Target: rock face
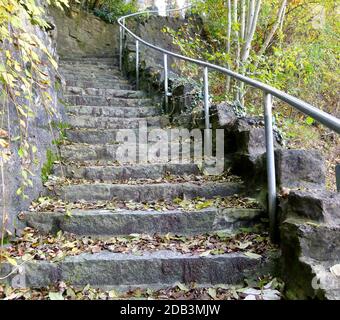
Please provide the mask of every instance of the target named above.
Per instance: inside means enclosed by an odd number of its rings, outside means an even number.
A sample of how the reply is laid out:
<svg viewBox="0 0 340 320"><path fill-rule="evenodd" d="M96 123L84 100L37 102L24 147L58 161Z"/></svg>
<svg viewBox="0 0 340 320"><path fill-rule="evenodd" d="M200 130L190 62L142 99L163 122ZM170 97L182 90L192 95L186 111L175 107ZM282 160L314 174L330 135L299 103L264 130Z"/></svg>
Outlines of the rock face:
<svg viewBox="0 0 340 320"><path fill-rule="evenodd" d="M281 201L282 210L284 215L281 230L282 266L282 274L286 283L287 293L288 298L297 299L306 299L315 298L336 300L340 299L340 276L336 271L338 267L340 259L340 222L339 218L340 214L340 194L330 193L332 192L310 190L312 191L295 191L290 193L287 198Z"/></svg>
<svg viewBox="0 0 340 320"><path fill-rule="evenodd" d="M103 57L117 54L119 46L119 30L118 25L108 24L93 15L74 8L69 10L65 16L65 13L55 8L51 8L50 13L54 18L55 23L57 30L57 45L58 53L61 58L71 58L77 56L81 57L92 56Z"/></svg>
<svg viewBox="0 0 340 320"><path fill-rule="evenodd" d="M29 119L28 129L29 135L28 140L29 144L37 146L37 152L34 156L36 161L31 160L30 169L34 175L31 178L33 187L27 188L26 193L29 198L24 200L16 194L17 189L22 185L22 181L20 173L21 167L21 160L18 155L18 143L11 143L11 157L9 162L4 165L4 172L5 194L2 194L2 188L0 191L0 218L2 222L2 212L6 212L7 217L6 228L13 233L16 228L20 229L20 225L15 216L21 211L27 208L30 202L38 196L42 192L43 188L41 178L41 168L46 160L46 153L48 149L54 150L52 142L59 135L49 126L49 121L63 122L65 115L63 107L59 102L60 94L57 90L57 82L56 75L51 66L47 70L48 75L51 85L46 91L51 97L51 107L55 111L55 115L52 119L47 114L41 102L45 97L36 92L34 98L36 104L33 109L35 113L33 117ZM28 20L26 23L26 30L31 31L39 38L51 53L55 52L55 31L47 33L42 31L40 28L33 27ZM10 121L5 120L3 129L11 133L11 139L19 135L18 126L18 116L13 105L9 103L9 112L3 116ZM50 65L46 57L40 53L38 53L43 65ZM49 16L47 20L53 23L53 18ZM13 55L16 56L16 51L11 49ZM57 59L56 54L53 58ZM2 182L0 176L0 184ZM0 91L2 89L0 84Z"/></svg>

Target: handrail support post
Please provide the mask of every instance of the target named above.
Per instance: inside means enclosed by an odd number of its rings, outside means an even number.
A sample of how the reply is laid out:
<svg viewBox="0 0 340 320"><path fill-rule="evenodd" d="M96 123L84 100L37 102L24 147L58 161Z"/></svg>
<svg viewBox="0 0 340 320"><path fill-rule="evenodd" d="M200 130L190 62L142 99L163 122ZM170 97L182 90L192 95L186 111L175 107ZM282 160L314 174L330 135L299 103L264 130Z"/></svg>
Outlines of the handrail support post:
<svg viewBox="0 0 340 320"><path fill-rule="evenodd" d="M168 108L169 96L168 76L168 55L166 54L164 54L164 80L165 98L165 103L166 109Z"/></svg>
<svg viewBox="0 0 340 320"><path fill-rule="evenodd" d="M120 71L122 71L123 59L123 28L124 27L120 26L120 33L119 50L119 65Z"/></svg>
<svg viewBox="0 0 340 320"><path fill-rule="evenodd" d="M205 129L210 129L210 122L209 113L210 109L209 94L209 82L208 71L208 67L204 67L204 102L205 120Z"/></svg>
<svg viewBox="0 0 340 320"><path fill-rule="evenodd" d="M210 111L210 107L209 86L209 72L208 67L204 67L204 74L203 78L204 82L204 106L205 120L204 141L204 155L206 162L212 155L212 143L211 138Z"/></svg>
<svg viewBox="0 0 340 320"><path fill-rule="evenodd" d="M276 212L277 197L276 182L275 161L274 140L272 120L272 95L268 93L264 93L264 114L265 126L266 148L266 164L267 170L268 192L268 210L270 225L270 236L273 242L276 238L277 219Z"/></svg>
<svg viewBox="0 0 340 320"><path fill-rule="evenodd" d="M136 40L136 90L139 90L139 42L140 41Z"/></svg>

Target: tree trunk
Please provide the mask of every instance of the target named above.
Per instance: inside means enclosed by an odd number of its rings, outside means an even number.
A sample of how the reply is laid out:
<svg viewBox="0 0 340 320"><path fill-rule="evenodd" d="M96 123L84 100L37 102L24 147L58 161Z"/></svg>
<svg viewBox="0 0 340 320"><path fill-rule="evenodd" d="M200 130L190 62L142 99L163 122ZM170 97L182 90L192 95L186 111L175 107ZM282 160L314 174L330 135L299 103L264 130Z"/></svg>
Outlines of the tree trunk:
<svg viewBox="0 0 340 320"><path fill-rule="evenodd" d="M227 48L228 59L230 59L231 47L231 31L232 19L231 4L231 0L227 0L228 19L227 30ZM226 88L228 92L230 89L230 80L231 80L229 76L227 76L227 81ZM230 69L230 64L228 61L227 65L227 69Z"/></svg>
<svg viewBox="0 0 340 320"><path fill-rule="evenodd" d="M241 61L242 64L244 65L247 61L249 57L252 41L253 40L256 29L257 24L260 10L261 8L261 4L262 0L258 0L256 4L254 16L252 22L251 28L249 31L249 33L242 50Z"/></svg>
<svg viewBox="0 0 340 320"><path fill-rule="evenodd" d="M281 24L284 19L284 16L287 4L287 0L283 0L277 14L277 19L268 35L267 36L261 48L258 53L258 56L261 57L264 53L268 47L274 36Z"/></svg>

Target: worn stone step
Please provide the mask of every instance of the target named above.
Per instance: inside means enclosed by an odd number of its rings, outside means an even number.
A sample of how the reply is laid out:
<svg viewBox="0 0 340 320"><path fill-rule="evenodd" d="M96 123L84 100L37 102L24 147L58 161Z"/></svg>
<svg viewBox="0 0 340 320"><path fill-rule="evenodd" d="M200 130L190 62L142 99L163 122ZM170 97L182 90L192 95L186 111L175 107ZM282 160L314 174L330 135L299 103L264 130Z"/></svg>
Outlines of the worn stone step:
<svg viewBox="0 0 340 320"><path fill-rule="evenodd" d="M124 133L121 129L108 129L104 130L96 129L67 129L66 133L68 140L76 143L97 144L117 144L117 135L119 132ZM149 141L151 136L154 138L157 137L163 137L163 135L158 132L161 129L158 127L148 126L147 131ZM171 128L162 128L161 131L162 133L166 132L167 138L168 136L168 141L174 141L177 143L179 140L178 136L175 135ZM140 135L144 134L138 129L130 129L129 134L134 134L137 140L139 139ZM144 126L142 129L145 130ZM155 141L154 139L151 141Z"/></svg>
<svg viewBox="0 0 340 320"><path fill-rule="evenodd" d="M193 235L218 231L223 231L231 234L237 231L241 228L250 228L259 223L266 214L260 209L232 208L209 208L190 212L178 210L162 212L154 211L131 211L127 210L123 211L105 210L71 210L71 216L66 217L64 212L27 212L20 216L27 225L45 234L52 233L56 234L59 230L82 236L100 236L104 237L117 236L123 236L133 234L166 234L170 233L178 235Z"/></svg>
<svg viewBox="0 0 340 320"><path fill-rule="evenodd" d="M117 56L113 56L109 57L78 57L74 58L60 59L59 64L60 65L102 65L100 64L107 65L117 65L118 60L119 62L119 57Z"/></svg>
<svg viewBox="0 0 340 320"><path fill-rule="evenodd" d="M168 117L164 116L149 117L141 118L118 118L102 116L84 115L69 115L68 118L68 124L73 127L78 128L87 128L110 129L137 129L142 126L149 125L147 126L159 127L161 128L169 125L169 121Z"/></svg>
<svg viewBox="0 0 340 320"><path fill-rule="evenodd" d="M119 69L115 67L105 66L87 66L89 65L82 66L78 66L71 65L67 66L61 66L59 67L59 71L63 74L73 74L78 75L76 74L83 75L90 74L101 75L105 75L110 76L108 75L122 76L122 74L119 70Z"/></svg>
<svg viewBox="0 0 340 320"><path fill-rule="evenodd" d="M96 96L106 97L127 98L145 98L146 95L143 91L127 90L107 89L93 88L71 87L66 87L65 95L75 95Z"/></svg>
<svg viewBox="0 0 340 320"><path fill-rule="evenodd" d="M94 96L76 95L64 95L64 99L68 104L73 105L79 105L102 106L110 106L127 107L131 107L150 106L153 104L152 99L145 98L143 99L131 99L111 97Z"/></svg>
<svg viewBox="0 0 340 320"><path fill-rule="evenodd" d="M69 80L71 79L67 79L65 80L66 86L89 88L111 89L128 90L133 90L135 86L131 85L128 81L119 80L121 81L116 80L98 81L100 80L93 79L79 80L75 79Z"/></svg>
<svg viewBox="0 0 340 320"><path fill-rule="evenodd" d="M95 117L99 117L101 116L106 117L127 118L150 117L157 116L161 114L161 109L158 107L121 107L101 106L67 106L67 113L73 115L79 116L86 115L90 115Z"/></svg>
<svg viewBox="0 0 340 320"><path fill-rule="evenodd" d="M165 146L164 150L160 150L160 146L151 143L147 144L142 143L142 144L123 143L103 144L100 145L96 144L86 144L76 143L68 145L64 145L60 147L60 153L62 160L79 162L90 161L103 160L122 163L136 163L136 161L143 162L149 161L150 162L160 162L165 163L169 162L171 153L172 150L176 150L183 159L188 160L193 157L193 150L191 144L182 151L180 142L172 142Z"/></svg>
<svg viewBox="0 0 340 320"><path fill-rule="evenodd" d="M71 202L82 200L89 201L110 200L115 199L119 201L124 201L147 202L162 200L172 200L176 198L182 198L191 199L199 197L206 198L213 198L219 196L224 197L229 196L243 192L243 185L238 182L203 182L199 183L191 182L183 183L155 183L135 185L131 184L118 184L96 183L82 184L60 185L55 185L50 193Z"/></svg>
<svg viewBox="0 0 340 320"><path fill-rule="evenodd" d="M67 67L61 67L59 68L59 72L65 76L80 76L85 77L87 76L96 77L100 76L107 77L113 76L118 77L123 77L121 72L118 70L114 68L106 67L107 68L101 67L97 67L93 68L89 67L78 67L71 66Z"/></svg>
<svg viewBox="0 0 340 320"><path fill-rule="evenodd" d="M116 75L112 74L108 75L104 75L99 73L97 74L90 73L86 75L87 74L71 73L65 73L63 75L66 80L73 80L86 81L91 80L100 82L115 81L127 82L126 78L120 75Z"/></svg>
<svg viewBox="0 0 340 320"><path fill-rule="evenodd" d="M114 129L101 130L93 129L68 129L66 132L68 140L76 143L99 144L112 144L117 142L117 135L120 130ZM139 130L137 129L132 129L137 138Z"/></svg>
<svg viewBox="0 0 340 320"><path fill-rule="evenodd" d="M96 64L88 63L78 63L61 61L59 64L59 70L71 70L69 71L75 70L79 71L94 70L104 70L102 71L108 70L112 70L116 72L122 72L119 70L119 66L116 65L111 62L106 63L104 62L97 62Z"/></svg>
<svg viewBox="0 0 340 320"><path fill-rule="evenodd" d="M114 253L107 251L94 254L87 253L76 256L69 256L59 262L37 261L32 261L25 263L25 287L45 287L53 284L58 281L62 281L71 285L83 287L89 284L93 287L130 288L152 288L156 287L165 288L171 286L175 283L196 283L197 285L240 284L249 276L254 276L268 268L268 260L252 258L242 253L235 253L203 256L173 252L168 249L156 252L143 252L139 255L134 254ZM0 266L2 275L10 273L12 266L5 263ZM13 276L6 279L10 284Z"/></svg>
<svg viewBox="0 0 340 320"><path fill-rule="evenodd" d="M158 179L166 177L168 175L176 175L180 176L185 175L200 175L200 170L197 165L193 164L136 164L129 166L87 166L67 165L62 167L59 165L55 165L53 172L56 176L64 177L72 179L76 179L99 180L103 181L139 179Z"/></svg>

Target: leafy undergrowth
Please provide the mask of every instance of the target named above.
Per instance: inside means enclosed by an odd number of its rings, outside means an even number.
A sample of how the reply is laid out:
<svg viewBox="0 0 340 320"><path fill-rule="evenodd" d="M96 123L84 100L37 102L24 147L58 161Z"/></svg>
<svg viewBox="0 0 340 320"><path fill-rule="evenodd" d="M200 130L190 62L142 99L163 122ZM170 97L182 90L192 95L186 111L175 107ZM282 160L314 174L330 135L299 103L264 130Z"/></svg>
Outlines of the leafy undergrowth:
<svg viewBox="0 0 340 320"><path fill-rule="evenodd" d="M62 282L50 287L33 289L25 288L18 289L3 285L0 285L0 299L9 300L124 300L128 299L153 300L277 300L281 299L281 292L283 289L283 283L279 280L268 276L257 280L256 283L248 284L248 286L233 286L219 285L211 287L198 287L194 284L187 285L179 283L170 288L160 290L144 289L136 289L126 292L120 292L113 290L106 291L90 287L89 285L81 289L72 287Z"/></svg>
<svg viewBox="0 0 340 320"><path fill-rule="evenodd" d="M156 179L139 179L117 180L105 180L75 179L65 178L54 176L49 176L49 181L45 183L45 186L50 189L57 185L68 185L91 184L98 184L102 183L117 184L140 185L147 184L153 184L174 183L172 184L180 183L184 183L188 182L200 185L207 182L241 182L242 180L237 176L227 173L222 175L185 175L181 176L177 175L167 175L163 177Z"/></svg>
<svg viewBox="0 0 340 320"><path fill-rule="evenodd" d="M165 201L143 202L145 203L131 201L127 202L121 201L98 201L94 202L80 201L71 203L59 199L55 199L47 197L40 197L35 202L34 200L29 208L29 211L34 212L67 212L67 210L82 209L82 210L101 209L114 210L118 212L126 210L135 210L154 211L165 212L173 210L179 210L187 212L201 210L212 207L217 208L236 208L261 209L260 205L254 198L243 198L237 195L226 197L218 197L211 199L200 198L200 197L193 199L185 199L177 198L172 201Z"/></svg>
<svg viewBox="0 0 340 320"><path fill-rule="evenodd" d="M71 234L59 232L56 236L50 235L41 235L36 230L26 227L21 237L13 241L5 249L5 256L11 259L20 259L21 261L42 260L56 262L63 260L66 256L75 256L84 253L96 254L103 251L107 251L117 253L143 255L143 252L153 252L163 250L169 250L182 253L203 256L238 252L242 252L246 255L252 258L260 259L264 256L271 250L275 250L275 247L271 244L267 232L261 232L256 233L250 232L244 232L232 235L221 232L192 236L178 236L170 234L164 235L153 235L133 234L123 237L113 237L109 239L96 239L89 237L77 237Z"/></svg>

